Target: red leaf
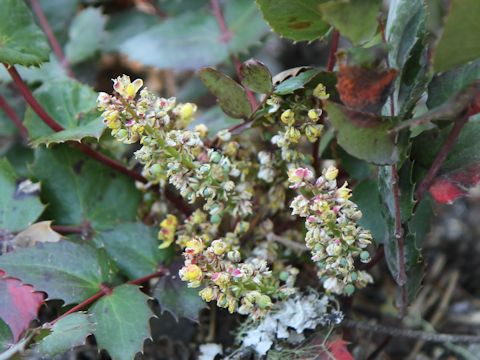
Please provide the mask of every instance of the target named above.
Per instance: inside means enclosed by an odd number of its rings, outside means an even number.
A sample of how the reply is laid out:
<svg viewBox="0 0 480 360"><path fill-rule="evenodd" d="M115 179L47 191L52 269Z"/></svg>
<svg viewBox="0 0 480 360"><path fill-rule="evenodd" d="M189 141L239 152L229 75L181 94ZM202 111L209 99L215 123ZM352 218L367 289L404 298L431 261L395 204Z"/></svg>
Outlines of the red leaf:
<svg viewBox="0 0 480 360"><path fill-rule="evenodd" d="M331 355L337 360L354 360L354 359L352 355L347 348L347 342L341 339L338 339L334 341L327 344L327 347Z"/></svg>
<svg viewBox="0 0 480 360"><path fill-rule="evenodd" d="M436 179L429 190L435 200L440 203L451 203L455 200L467 194L469 189L480 183L480 164L474 164L453 172L445 174Z"/></svg>
<svg viewBox="0 0 480 360"><path fill-rule="evenodd" d="M380 70L374 69L370 69L357 66L348 66L341 63L337 77L337 84L336 86L342 101L346 106L362 111L377 113L381 108L385 102L391 90L393 82L397 74L397 70L393 69Z"/></svg>
<svg viewBox="0 0 480 360"><path fill-rule="evenodd" d="M0 280L0 317L9 327L14 337L14 341L17 342L22 334L29 326L30 322L36 318L39 308L44 302L44 297L42 293L34 291L33 287L29 285L25 285L20 281L14 278L2 277ZM4 271L0 270L0 276L5 275Z"/></svg>

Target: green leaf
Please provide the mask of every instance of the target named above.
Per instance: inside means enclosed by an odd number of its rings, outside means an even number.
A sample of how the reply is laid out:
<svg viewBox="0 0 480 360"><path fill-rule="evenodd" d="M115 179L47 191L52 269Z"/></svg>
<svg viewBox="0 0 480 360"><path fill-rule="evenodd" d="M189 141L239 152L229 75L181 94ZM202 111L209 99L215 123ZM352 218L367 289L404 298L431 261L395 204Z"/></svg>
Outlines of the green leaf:
<svg viewBox="0 0 480 360"><path fill-rule="evenodd" d="M450 10L447 16L442 34L434 52L432 61L435 72L442 72L480 57L480 43L477 36L480 32L480 21L478 21L478 15L480 12L480 2L476 0L451 0L449 6Z"/></svg>
<svg viewBox="0 0 480 360"><path fill-rule="evenodd" d="M48 62L43 63L38 67L26 67L19 65L15 67L24 81L30 84L35 84L49 82L53 81L68 80L69 77L64 67L63 68L56 58L54 54L50 54L50 58ZM5 68L1 66L0 71L0 82L11 83L12 79Z"/></svg>
<svg viewBox="0 0 480 360"><path fill-rule="evenodd" d="M76 312L62 318L55 323L51 329L52 332L41 340L34 348L34 350L44 356L54 357L60 355L77 346L84 344L87 336L93 333L95 326L93 322L92 316L86 313Z"/></svg>
<svg viewBox="0 0 480 360"><path fill-rule="evenodd" d="M480 79L480 60L476 60L468 64L435 76L430 83L428 89L428 95L427 106L431 109L439 106L445 103L450 98L463 90L476 80Z"/></svg>
<svg viewBox="0 0 480 360"><path fill-rule="evenodd" d="M138 352L142 351L144 340L150 337L150 330L149 319L154 315L147 303L149 298L140 291L138 287L133 285L123 285L113 289L112 294L103 297L93 305L90 311L94 317L97 324L94 333L99 349L103 349L107 350L112 360L132 360Z"/></svg>
<svg viewBox="0 0 480 360"><path fill-rule="evenodd" d="M13 336L11 331L8 326L4 321L0 319L0 352L4 351L10 347L12 345L13 341Z"/></svg>
<svg viewBox="0 0 480 360"><path fill-rule="evenodd" d="M46 125L30 107L26 110L24 123L28 130L34 146L41 144L45 144L62 143L68 141L76 141L80 142L83 138L90 137L99 139L103 132L105 127L100 118L100 114L96 109L96 102L97 94L93 89L74 80L68 80L56 82L48 82L34 92L35 97L51 117L61 125L65 130L56 133Z"/></svg>
<svg viewBox="0 0 480 360"><path fill-rule="evenodd" d="M403 245L406 278L401 272L400 261L401 252L399 245L399 240L396 236L396 220L395 192L393 187L396 182L392 167L390 166L379 167L378 180L380 197L383 205L382 212L387 228L387 235L384 242L384 248L386 261L390 271L397 284L401 286L405 285L415 291L415 284L419 285L419 277L421 280L421 256L416 244L415 236L408 232L403 235L404 247ZM411 168L411 164L406 162L399 173L400 203L400 221L404 224L411 218L414 204L412 200L413 196L413 185L410 178Z"/></svg>
<svg viewBox="0 0 480 360"><path fill-rule="evenodd" d="M120 269L131 279L136 279L154 272L158 269L159 265L166 262L170 256L169 251L158 249L159 243L157 238L158 228L149 227L141 223L124 223L118 225L111 229L103 231L97 235L95 240L99 245L104 247L107 253L117 264Z"/></svg>
<svg viewBox="0 0 480 360"><path fill-rule="evenodd" d="M123 42L119 42L115 49L125 54L131 59L147 65L163 68L172 68L178 70L196 70L204 66L209 66L222 63L232 54L246 51L251 46L257 44L262 37L268 32L268 28L261 17L253 1L249 0L237 0L226 2L223 10L227 26L231 35L229 39L222 35L218 24L210 9L204 9L184 13L178 16L169 18L130 38Z"/></svg>
<svg viewBox="0 0 480 360"><path fill-rule="evenodd" d="M47 292L49 299L62 299L66 304L79 303L99 291L102 283L109 283L113 275L108 259L104 253L89 245L76 243L66 240L53 243L38 243L33 247L24 248L4 254L0 258L0 268L6 271L8 275L22 280L25 284L31 284L36 290Z"/></svg>
<svg viewBox="0 0 480 360"><path fill-rule="evenodd" d="M42 213L45 207L41 202L38 196L38 189L30 183L20 181L12 165L5 159L0 159L0 229L4 229L11 232L17 232L22 230L31 225Z"/></svg>
<svg viewBox="0 0 480 360"><path fill-rule="evenodd" d="M300 73L297 76L291 77L283 81L275 87L274 93L278 95L285 95L290 94L299 89L301 89L320 73L318 69L312 69Z"/></svg>
<svg viewBox="0 0 480 360"><path fill-rule="evenodd" d="M350 39L354 45L364 43L372 39L376 32L378 25L377 17L380 9L381 0L350 0L348 1L329 1L318 6L322 14L322 19L340 32L344 36Z"/></svg>
<svg viewBox="0 0 480 360"><path fill-rule="evenodd" d="M71 64L76 64L89 59L93 57L101 48L106 20L100 8L89 7L77 14L72 23L69 30L69 41L66 45L65 50L65 55Z"/></svg>
<svg viewBox="0 0 480 360"><path fill-rule="evenodd" d="M12 0L2 0L0 7L0 62L12 65L18 64L27 66L36 65L48 60L50 49L46 36L43 33L36 25L29 10L24 1Z"/></svg>
<svg viewBox="0 0 480 360"><path fill-rule="evenodd" d="M413 48L423 35L425 23L425 6L422 0L417 1L405 0L394 0L390 3L386 26L386 36L387 42L390 47L389 56L390 66L401 70L409 57Z"/></svg>
<svg viewBox="0 0 480 360"><path fill-rule="evenodd" d="M210 67L208 68L204 68L199 71L199 77L208 89L217 97L219 105L224 111L228 115L235 118L247 118L251 115L252 111L245 89L231 78L224 74Z"/></svg>
<svg viewBox="0 0 480 360"><path fill-rule="evenodd" d="M173 316L177 321L182 317L189 319L193 321L198 321L199 311L206 307L206 304L198 294L200 289L189 288L186 283L179 278L178 273L183 264L179 261L173 263L169 270L169 274L160 278L153 291L153 296L159 303L162 313L166 311L173 315Z"/></svg>
<svg viewBox="0 0 480 360"><path fill-rule="evenodd" d="M35 161L31 169L36 178L42 182L42 194L49 203L46 214L48 218L55 219L56 223L67 225L78 225L88 221L93 228L97 230L109 228L116 223L135 220L138 206L140 199L140 194L131 180L124 175L115 172L104 165L86 157L81 153L66 146L58 146L49 150L38 148L35 154Z"/></svg>
<svg viewBox="0 0 480 360"><path fill-rule="evenodd" d="M394 137L388 133L393 123L387 119L371 114L354 111L332 102L327 102L326 107L328 114L328 119L337 131L337 139L340 146L348 153L358 158L378 165L387 164L393 164L399 160L399 150L394 141Z"/></svg>
<svg viewBox="0 0 480 360"><path fill-rule="evenodd" d="M254 59L250 59L242 64L240 69L241 73L241 80L243 85L253 91L260 93L266 94L271 92L273 88L272 77L271 73L265 65L259 61Z"/></svg>
<svg viewBox="0 0 480 360"><path fill-rule="evenodd" d="M319 5L326 2L326 0L255 0L260 9L266 21L275 32L282 36L298 41L312 41L324 36L330 26L322 20L322 14Z"/></svg>
<svg viewBox="0 0 480 360"><path fill-rule="evenodd" d="M378 182L373 180L364 180L357 185L353 190L352 201L357 204L363 215L361 219L357 222L364 228L370 230L377 245L384 243L388 234L386 224L382 212Z"/></svg>
<svg viewBox="0 0 480 360"><path fill-rule="evenodd" d="M58 41L62 44L66 42L68 35L68 28L78 9L80 0L71 0L67 1L63 0L39 0L40 5Z"/></svg>

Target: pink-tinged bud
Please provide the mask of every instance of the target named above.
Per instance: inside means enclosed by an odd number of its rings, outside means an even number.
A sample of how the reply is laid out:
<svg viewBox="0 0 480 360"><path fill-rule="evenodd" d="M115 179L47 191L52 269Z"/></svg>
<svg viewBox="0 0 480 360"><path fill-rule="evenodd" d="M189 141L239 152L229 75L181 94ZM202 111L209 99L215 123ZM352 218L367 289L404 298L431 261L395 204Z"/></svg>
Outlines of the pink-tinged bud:
<svg viewBox="0 0 480 360"><path fill-rule="evenodd" d="M216 272L211 275L211 280L215 282L216 281L218 280L221 274L222 273Z"/></svg>
<svg viewBox="0 0 480 360"><path fill-rule="evenodd" d="M339 210L340 212L341 207L339 206L334 206L333 209L332 209L335 214L338 214Z"/></svg>
<svg viewBox="0 0 480 360"><path fill-rule="evenodd" d="M233 277L237 277L237 278L242 276L243 274L241 270L237 268L230 271L230 272Z"/></svg>
<svg viewBox="0 0 480 360"><path fill-rule="evenodd" d="M316 217L314 216L309 216L307 219L308 222L315 222L316 221Z"/></svg>

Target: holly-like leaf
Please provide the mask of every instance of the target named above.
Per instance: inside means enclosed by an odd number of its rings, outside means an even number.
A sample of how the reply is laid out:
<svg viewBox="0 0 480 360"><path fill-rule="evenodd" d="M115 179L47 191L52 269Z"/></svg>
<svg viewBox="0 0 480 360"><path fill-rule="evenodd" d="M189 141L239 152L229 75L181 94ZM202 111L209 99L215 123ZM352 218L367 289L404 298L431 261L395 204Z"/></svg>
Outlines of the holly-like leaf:
<svg viewBox="0 0 480 360"><path fill-rule="evenodd" d="M158 248L159 242L157 236L158 228L149 227L141 223L125 223L114 226L114 228L98 233L95 239L98 245L103 246L110 257L116 262L118 266L126 275L132 279L139 278L154 272L158 269L159 265L167 261L170 256L168 250L161 250Z"/></svg>
<svg viewBox="0 0 480 360"><path fill-rule="evenodd" d="M0 319L4 321L9 327L13 336L14 342L18 341L24 331L29 328L30 322L37 318L37 314L40 307L44 302L43 293L35 292L33 286L25 285L20 281L12 278L4 277L4 273L0 269Z"/></svg>
<svg viewBox="0 0 480 360"><path fill-rule="evenodd" d="M46 292L49 299L62 299L66 304L78 303L98 292L101 284L110 282L114 273L106 256L103 252L89 245L76 243L64 240L56 243L40 243L33 247L20 249L0 256L0 266L9 276L21 279L24 283L33 285L36 290Z"/></svg>
<svg viewBox="0 0 480 360"><path fill-rule="evenodd" d="M199 311L206 307L206 304L198 294L199 289L189 288L186 283L179 278L178 272L183 264L179 261L173 263L169 269L169 274L160 278L153 291L154 298L159 302L160 308L162 313L168 311L177 321L182 317L189 319L193 321L198 321Z"/></svg>
<svg viewBox="0 0 480 360"><path fill-rule="evenodd" d="M477 14L480 13L480 2L476 0L452 0L449 4L449 12L445 21L443 32L434 51L432 61L435 72L442 72L480 57L480 45L477 34L480 33L480 25Z"/></svg>
<svg viewBox="0 0 480 360"><path fill-rule="evenodd" d="M240 69L241 73L241 80L243 85L248 88L256 92L266 94L271 92L273 88L272 77L271 73L265 65L259 61L254 59L250 59L242 64Z"/></svg>
<svg viewBox="0 0 480 360"><path fill-rule="evenodd" d="M96 328L94 334L99 348L107 350L110 356L114 360L129 360L134 359L135 355L143 349L143 344L145 339L150 338L150 328L149 319L154 315L148 305L148 297L140 291L139 287L132 285L123 285L113 289L111 294L103 297L93 305L90 311L94 317L96 324Z"/></svg>
<svg viewBox="0 0 480 360"><path fill-rule="evenodd" d="M400 152L392 136L387 132L392 126L392 122L386 118L367 113L358 112L329 101L326 105L326 109L328 113L328 119L337 131L337 139L340 146L348 153L358 158L378 165L385 164L392 164L398 161Z"/></svg>
<svg viewBox="0 0 480 360"><path fill-rule="evenodd" d="M46 213L48 218L55 219L57 224L70 225L78 225L88 222L96 230L108 228L119 222L135 220L140 197L139 193L130 179L123 175L113 171L101 164L66 146L57 146L50 150L38 148L35 155L35 161L31 169L37 179L42 182L42 193L49 204Z"/></svg>
<svg viewBox="0 0 480 360"><path fill-rule="evenodd" d="M391 48L389 52L389 58L390 66L401 70L409 57L414 46L419 41L422 34L425 18L425 6L423 1L395 0L390 3L386 26L386 38L387 42Z"/></svg>
<svg viewBox="0 0 480 360"><path fill-rule="evenodd" d="M38 194L39 188L38 184L33 184L28 180L22 181L18 177L10 163L5 159L0 159L0 229L4 229L10 232L17 232L23 230L34 222L41 214L44 210L44 206L40 201Z"/></svg>
<svg viewBox="0 0 480 360"><path fill-rule="evenodd" d="M350 39L355 45L367 42L372 39L376 32L378 25L378 13L380 9L381 1L377 0L350 0L348 1L329 1L318 6L322 14L322 19L340 32L344 36ZM357 16L361 13L361 16Z"/></svg>
<svg viewBox="0 0 480 360"><path fill-rule="evenodd" d="M54 357L60 355L77 346L84 344L87 336L93 333L95 326L91 315L83 312L77 312L68 315L58 320L51 328L51 333L42 339L33 349L42 356Z"/></svg>
<svg viewBox="0 0 480 360"><path fill-rule="evenodd" d="M477 60L457 68L435 76L433 78L428 87L428 95L427 106L431 109L439 106L443 104L453 96L459 93L480 78L480 60Z"/></svg>
<svg viewBox="0 0 480 360"><path fill-rule="evenodd" d="M399 204L400 210L400 220L402 224L407 222L411 218L414 204L412 200L413 198L413 184L411 184L410 176L411 166L407 162L402 168L399 175L400 181L396 179L391 166L384 166L379 168L378 181L380 194L383 206L383 210L382 214L385 220L387 231L387 235L384 242L385 259L392 275L397 284L401 286L406 285L410 293L416 292L421 280L422 272L421 257L419 249L417 248L415 236L409 233L404 234L402 239L398 239L396 225L397 211L395 201L394 183L399 186L401 195ZM403 248L400 247L400 241L403 240ZM402 272L402 261L405 266Z"/></svg>
<svg viewBox="0 0 480 360"><path fill-rule="evenodd" d="M224 74L210 67L208 68L204 68L199 71L199 77L208 89L217 97L219 105L224 111L228 115L235 118L247 118L251 115L252 111L245 89L231 78Z"/></svg>
<svg viewBox="0 0 480 360"><path fill-rule="evenodd" d="M67 58L71 64L76 64L91 58L100 50L104 34L104 29L106 21L100 8L89 7L77 14L72 23L69 30L69 41L66 45L65 52Z"/></svg>
<svg viewBox="0 0 480 360"><path fill-rule="evenodd" d="M0 7L0 62L12 65L18 64L27 66L36 65L48 60L50 49L46 36L43 33L36 25L29 10L24 1L12 0L2 0Z"/></svg>
<svg viewBox="0 0 480 360"><path fill-rule="evenodd" d="M90 137L97 139L101 136L105 128L100 118L100 114L96 109L96 102L97 94L93 89L74 80L65 80L67 81L51 82L45 84L34 92L36 98L51 117L61 125L65 130L56 133L46 125L42 121L30 107L26 110L24 123L28 130L34 146L42 144L62 143L68 141L76 141L80 142L83 138Z"/></svg>
<svg viewBox="0 0 480 360"><path fill-rule="evenodd" d="M293 77L289 77L281 82L277 85L275 87L274 93L278 95L285 95L290 94L299 89L301 89L320 73L317 69L311 69L299 73ZM276 79L282 73L275 76Z"/></svg>
<svg viewBox="0 0 480 360"><path fill-rule="evenodd" d="M196 70L204 66L214 65L224 62L232 54L245 51L251 46L257 43L269 30L252 0L237 0L224 3L223 11L229 32L223 35L210 8L187 12L160 22L141 33L128 39L124 42L119 42L115 49L125 54L131 59L147 65L163 68L172 68L178 70Z"/></svg>
<svg viewBox="0 0 480 360"><path fill-rule="evenodd" d="M352 201L356 203L364 216L357 222L363 227L371 231L376 245L384 243L387 235L387 229L385 221L382 215L382 208L380 200L380 195L377 181L371 180L366 180L359 183L353 190L353 194Z"/></svg>
<svg viewBox="0 0 480 360"><path fill-rule="evenodd" d="M324 36L330 27L329 24L322 20L322 14L319 5L326 2L326 0L256 0L257 3L266 21L275 32L284 37L298 41L312 41Z"/></svg>

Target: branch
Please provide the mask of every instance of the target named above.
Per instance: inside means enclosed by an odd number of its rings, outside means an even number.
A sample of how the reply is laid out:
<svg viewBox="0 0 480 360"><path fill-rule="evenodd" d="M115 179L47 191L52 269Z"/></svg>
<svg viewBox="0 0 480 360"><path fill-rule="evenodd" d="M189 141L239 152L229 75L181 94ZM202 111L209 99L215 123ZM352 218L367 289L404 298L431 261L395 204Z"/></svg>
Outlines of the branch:
<svg viewBox="0 0 480 360"><path fill-rule="evenodd" d="M226 43L230 41L233 35L228 28L223 14L218 0L211 0L211 5L212 11L219 26L222 34L220 40ZM231 54L231 59L234 65L237 76L240 82L242 80L241 71L241 63L239 59L235 54ZM245 88L246 93L252 109L257 108L257 101L254 95L250 90Z"/></svg>
<svg viewBox="0 0 480 360"><path fill-rule="evenodd" d="M480 336L470 335L466 335L446 334L429 332L418 330L405 329L392 327L374 323L349 320L343 320L342 325L348 328L360 329L365 331L390 335L394 337L399 337L425 341L425 342L444 343L450 342L453 343L466 343L471 344L476 343L480 343Z"/></svg>
<svg viewBox="0 0 480 360"><path fill-rule="evenodd" d="M28 131L23 124L22 121L15 111L8 103L4 97L0 95L0 108L5 112L7 116L12 122L18 130L20 134L23 139L28 139Z"/></svg>
<svg viewBox="0 0 480 360"><path fill-rule="evenodd" d="M336 61L336 53L338 49L340 34L338 30L334 30L332 35L332 39L329 54L327 63L326 70L330 72L334 69ZM314 169L317 176L320 174L320 162L319 153L320 139L317 139L313 145L312 150L312 159L313 157L312 166Z"/></svg>
<svg viewBox="0 0 480 360"><path fill-rule="evenodd" d="M41 27L45 33L47 37L55 55L64 69L65 69L70 77L74 77L74 74L63 52L61 47L56 38L48 22L38 1L39 0L30 0L31 8L32 6L33 11L38 19Z"/></svg>
<svg viewBox="0 0 480 360"><path fill-rule="evenodd" d="M433 162L427 173L419 185L415 195L418 204L432 184L440 169L448 155L451 150L457 141L461 131L464 126L468 121L469 115L465 114L456 121L445 142L438 153Z"/></svg>

